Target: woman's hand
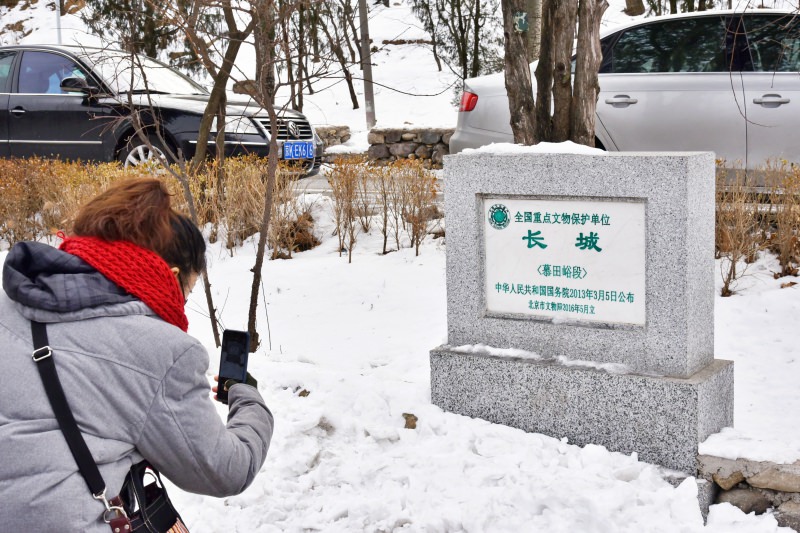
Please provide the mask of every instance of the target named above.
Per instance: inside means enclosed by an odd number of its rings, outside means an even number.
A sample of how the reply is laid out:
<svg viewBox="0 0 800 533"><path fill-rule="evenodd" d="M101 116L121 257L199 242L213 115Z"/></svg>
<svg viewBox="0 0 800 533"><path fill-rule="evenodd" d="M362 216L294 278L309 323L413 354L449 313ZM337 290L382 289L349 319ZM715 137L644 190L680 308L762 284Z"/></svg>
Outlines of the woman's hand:
<svg viewBox="0 0 800 533"><path fill-rule="evenodd" d="M245 384L249 385L257 389L257 381L248 371L246 375L246 380ZM219 386L219 375L215 375L214 378L216 385L212 386L212 392L214 392L214 400L218 400L217 394ZM226 390L230 387L235 383L242 383L236 380L230 379L224 383L228 386L223 390Z"/></svg>

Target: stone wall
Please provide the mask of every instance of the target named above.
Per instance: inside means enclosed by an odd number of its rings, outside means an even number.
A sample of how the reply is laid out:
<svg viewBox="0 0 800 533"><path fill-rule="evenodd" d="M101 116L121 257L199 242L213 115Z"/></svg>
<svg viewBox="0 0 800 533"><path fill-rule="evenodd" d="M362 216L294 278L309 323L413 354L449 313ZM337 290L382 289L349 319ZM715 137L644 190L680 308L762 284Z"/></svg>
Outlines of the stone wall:
<svg viewBox="0 0 800 533"><path fill-rule="evenodd" d="M800 531L800 462L789 464L781 464L743 459L734 460L705 455L699 455L698 460L699 477L713 483L718 493L712 503L727 502L739 508L746 513L762 514L769 508L775 509L774 515L780 525Z"/></svg>
<svg viewBox="0 0 800 533"><path fill-rule="evenodd" d="M323 126L315 126L315 130L322 140L326 148L337 145L343 144L351 138L350 130L348 126L325 125Z"/></svg>
<svg viewBox="0 0 800 533"><path fill-rule="evenodd" d="M368 155L371 161L392 161L403 158L412 159L421 159L425 165L431 168L441 168L444 156L449 154L449 142L454 132L454 128L417 128L413 129L395 128L373 128L368 135L369 148Z"/></svg>

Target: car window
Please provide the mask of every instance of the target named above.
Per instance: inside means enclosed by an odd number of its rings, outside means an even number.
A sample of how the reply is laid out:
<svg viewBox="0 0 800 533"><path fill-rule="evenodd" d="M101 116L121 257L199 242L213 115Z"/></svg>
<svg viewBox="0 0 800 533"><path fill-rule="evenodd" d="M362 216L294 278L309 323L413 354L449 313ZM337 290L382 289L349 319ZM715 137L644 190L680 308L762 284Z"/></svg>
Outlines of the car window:
<svg viewBox="0 0 800 533"><path fill-rule="evenodd" d="M60 89L60 83L64 78L73 77L87 78L87 74L77 63L65 56L56 53L33 51L25 51L22 56L20 67L18 93L41 94L68 94Z"/></svg>
<svg viewBox="0 0 800 533"><path fill-rule="evenodd" d="M611 47L616 38L616 34L602 39L600 44L602 57L600 66L599 67L599 73L603 73L610 72L611 64ZM576 70L576 55L573 55L571 62L571 72L574 77Z"/></svg>
<svg viewBox="0 0 800 533"><path fill-rule="evenodd" d="M753 70L761 72L800 72L800 18L793 15L776 16L754 15L745 18L745 25L747 32L750 56Z"/></svg>
<svg viewBox="0 0 800 533"><path fill-rule="evenodd" d="M11 69L13 65L13 61L16 53L6 51L2 51L0 54L0 93L8 91L11 77Z"/></svg>
<svg viewBox="0 0 800 533"><path fill-rule="evenodd" d="M657 22L627 30L618 38L602 71L616 73L685 72L729 72L724 19L720 17L701 17Z"/></svg>
<svg viewBox="0 0 800 533"><path fill-rule="evenodd" d="M150 91L171 94L207 94L206 90L201 86L171 67L145 56L131 56L123 52L105 51L92 51L81 56L92 66L93 70L102 77L115 93L124 93L129 91L138 92Z"/></svg>

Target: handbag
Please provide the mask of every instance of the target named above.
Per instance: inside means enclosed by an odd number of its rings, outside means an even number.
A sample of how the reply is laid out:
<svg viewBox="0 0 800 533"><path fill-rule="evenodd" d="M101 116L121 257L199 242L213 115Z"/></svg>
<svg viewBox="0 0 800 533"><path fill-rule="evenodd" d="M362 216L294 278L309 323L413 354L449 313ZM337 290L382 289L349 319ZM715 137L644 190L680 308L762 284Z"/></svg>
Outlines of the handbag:
<svg viewBox="0 0 800 533"><path fill-rule="evenodd" d="M146 461L133 465L127 475L119 495L108 500L105 483L78 427L65 395L56 369L52 350L49 345L45 323L31 321L34 349L32 356L44 385L47 396L70 450L93 497L102 502L105 508L101 517L110 526L113 533L189 533L180 516L171 503L158 471ZM145 485L146 476L153 478Z"/></svg>
<svg viewBox="0 0 800 533"><path fill-rule="evenodd" d="M145 460L132 466L126 478L119 496L122 505L130 519L132 531L145 533L189 533L171 502L168 496L159 472ZM143 483L147 475L152 477L151 482L147 484Z"/></svg>

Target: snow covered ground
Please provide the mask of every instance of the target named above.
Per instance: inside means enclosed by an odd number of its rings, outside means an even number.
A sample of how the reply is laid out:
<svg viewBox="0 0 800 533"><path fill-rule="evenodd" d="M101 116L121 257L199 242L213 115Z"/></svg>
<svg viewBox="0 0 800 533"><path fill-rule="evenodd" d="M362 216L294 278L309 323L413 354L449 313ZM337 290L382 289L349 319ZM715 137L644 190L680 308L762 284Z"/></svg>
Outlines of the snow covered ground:
<svg viewBox="0 0 800 533"><path fill-rule="evenodd" d="M662 469L598 446L576 447L564 441L447 413L430 404L428 351L446 340L444 241L428 237L417 258L409 248L382 257L380 235L361 235L351 264L337 254L337 240L331 234L329 198L312 196L321 246L287 261L268 261L263 274L272 349L266 343L266 315L259 320L265 346L251 357L251 367L276 418L277 428L267 463L252 487L242 495L221 500L180 493L174 495L193 532L235 531L594 532L780 532L773 515L747 515L727 504L713 506L705 529L697 507L695 483L691 478L675 488L664 480ZM766 255L750 268L735 297L716 299L717 356L736 361L736 427L702 445L709 453L800 459L797 399L792 388L800 376L798 336L795 327L800 286L780 289L789 279L774 280L775 261ZM251 241L231 256L217 245L212 246L210 275L226 327L244 328L248 283L241 281L253 263L254 246ZM202 298L199 290L191 297L190 331L215 353ZM405 413L417 416L417 429L405 429Z"/></svg>
<svg viewBox="0 0 800 533"><path fill-rule="evenodd" d="M173 498L192 532L438 532L502 533L509 532L665 532L765 533L781 531L772 515L746 515L728 504L714 505L704 527L692 477L673 488L660 468L598 446L577 447L561 440L444 412L430 403L429 349L446 342L445 287L445 241L428 236L418 257L408 248L382 256L379 232L359 236L352 264L338 254L329 198L309 194L321 246L290 259L266 262L259 322L263 345L250 359L250 367L277 421L269 458L252 486L239 496L217 499L170 490ZM794 387L800 378L800 346L797 330L800 286L779 288L792 278L774 279L775 260L763 255L736 288L741 292L730 298L716 297L716 356L736 361L736 427L708 439L702 451L725 456L792 461L800 458L797 396ZM224 327L244 330L255 245L252 239L232 255L215 242L208 251L210 277ZM216 354L201 289L196 289L189 302L190 333L200 339L212 354L208 380L216 372ZM406 429L406 413L417 417L416 429ZM218 405L221 418L227 407Z"/></svg>
<svg viewBox="0 0 800 533"><path fill-rule="evenodd" d="M659 468L597 446L577 447L562 441L443 412L430 403L428 350L446 341L444 240L428 238L417 258L409 248L382 257L378 235L361 235L352 265L336 252L327 197L307 196L313 202L321 246L287 261L270 261L264 266L264 302L260 303L262 348L251 356L251 368L276 418L276 431L267 464L252 486L242 495L221 500L171 491L192 532L246 531L565 532L684 532L753 533L781 531L772 515L750 516L727 504L713 506L706 527L697 508L695 483L690 479L676 488L667 482ZM775 260L766 255L751 267L732 298L716 298L716 357L736 361L735 425L701 444L701 453L789 462L800 459L800 397L794 392L800 377L800 335L796 326L800 309L800 286L779 288L790 279L774 280ZM456 120L451 73L438 73L428 50L421 46L384 47L375 55L374 79L387 87L375 87L378 125L453 126ZM244 330L254 246L250 241L232 256L215 243L209 254L211 279L224 327ZM351 147L363 147L367 141L363 109L352 110L343 82L306 99L305 111L315 124L349 124L354 134ZM405 2L393 2L391 8L373 7L371 29L373 40L422 37ZM0 7L0 25L23 19L38 30L25 37L5 36L3 42L55 42L54 14L39 2L28 10L9 13ZM216 354L199 289L190 299L190 333L202 340L212 354ZM76 16L63 16L63 43L99 44L87 35ZM607 12L607 25L624 20L617 0ZM418 418L416 429L405 429L406 413Z"/></svg>

